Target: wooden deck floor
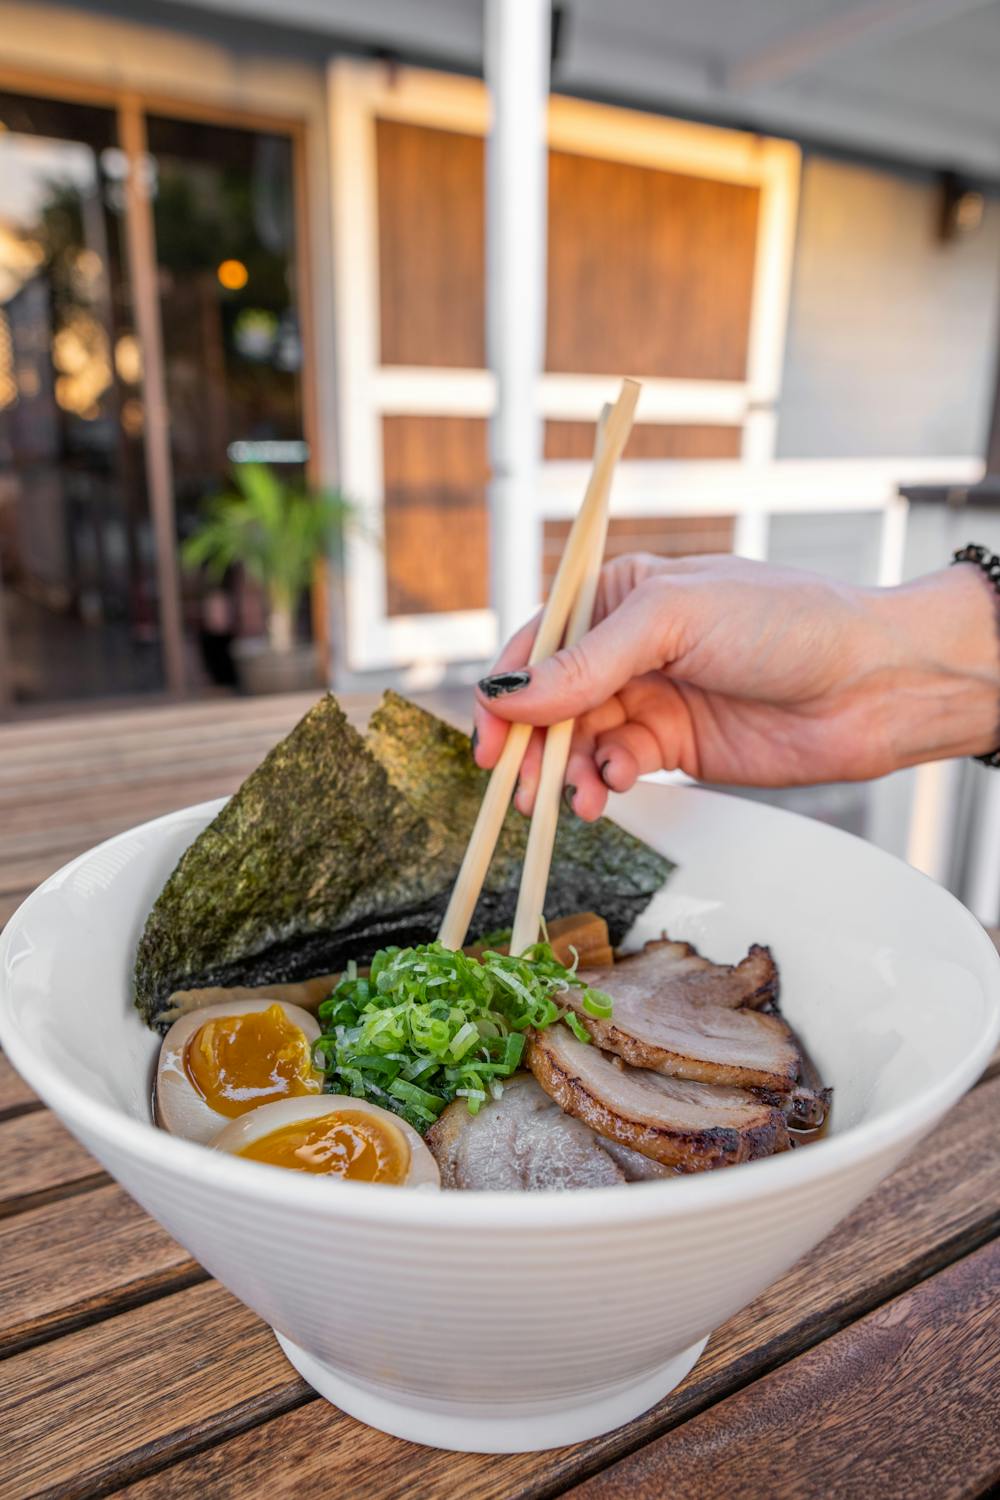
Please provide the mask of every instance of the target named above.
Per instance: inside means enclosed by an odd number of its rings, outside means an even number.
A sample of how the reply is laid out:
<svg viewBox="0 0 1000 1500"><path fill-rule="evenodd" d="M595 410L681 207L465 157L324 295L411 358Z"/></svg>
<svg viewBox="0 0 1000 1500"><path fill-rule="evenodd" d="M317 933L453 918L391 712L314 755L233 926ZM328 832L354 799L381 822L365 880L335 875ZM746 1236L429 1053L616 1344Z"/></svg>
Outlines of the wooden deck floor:
<svg viewBox="0 0 1000 1500"><path fill-rule="evenodd" d="M1000 1067L996 1062L932 1138L816 1250L717 1332L689 1378L652 1412L606 1438L549 1453L498 1458L440 1453L376 1434L316 1398L284 1360L266 1326L218 1285L98 1168L0 1059L0 1496L176 1496L180 1497L345 1496L352 1500L503 1500L573 1493L591 1500L685 1496L772 1500L796 1497L973 1497L1000 1478L1000 1339L996 1311L1000 1297ZM82 849L140 820L231 790L303 711L307 698L149 709L0 727L0 914L5 919L32 886ZM372 705L359 699L349 705L360 721Z"/></svg>

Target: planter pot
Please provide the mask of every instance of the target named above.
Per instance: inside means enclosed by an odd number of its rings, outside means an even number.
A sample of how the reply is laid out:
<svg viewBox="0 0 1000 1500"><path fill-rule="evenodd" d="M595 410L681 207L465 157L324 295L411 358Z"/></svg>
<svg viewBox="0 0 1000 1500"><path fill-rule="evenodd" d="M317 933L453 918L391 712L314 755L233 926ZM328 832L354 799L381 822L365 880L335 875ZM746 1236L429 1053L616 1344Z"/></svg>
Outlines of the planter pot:
<svg viewBox="0 0 1000 1500"><path fill-rule="evenodd" d="M241 690L253 695L302 691L321 687L318 658L314 646L310 644L295 645L289 651L275 652L264 639L236 640L231 647Z"/></svg>

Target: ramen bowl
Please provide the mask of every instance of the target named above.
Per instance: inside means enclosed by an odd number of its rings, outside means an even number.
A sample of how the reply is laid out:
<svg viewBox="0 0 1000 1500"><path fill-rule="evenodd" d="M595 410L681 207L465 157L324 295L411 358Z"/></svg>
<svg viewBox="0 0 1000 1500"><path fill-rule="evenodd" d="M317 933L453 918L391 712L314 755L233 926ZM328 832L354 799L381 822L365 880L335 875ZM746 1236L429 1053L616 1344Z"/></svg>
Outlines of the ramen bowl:
<svg viewBox="0 0 1000 1500"><path fill-rule="evenodd" d="M956 899L915 871L855 837L782 811L694 788L644 784L612 802L611 815L677 861L677 868L629 936L633 945L666 929L720 961L736 961L752 942L770 943L781 969L783 1008L835 1092L830 1132L810 1148L703 1174L573 1193L432 1193L317 1178L217 1153L166 1134L152 1124L150 1089L158 1043L133 1010L131 976L136 944L153 900L184 849L220 808L218 802L187 809L120 835L67 865L26 900L0 939L0 1039L17 1069L100 1163L216 1277L270 1324L289 1360L321 1394L363 1421L404 1438L445 1448L492 1452L540 1449L594 1436L631 1419L663 1397L693 1366L709 1334L822 1239L950 1109L983 1069L1000 1032L1000 961L984 931Z"/></svg>

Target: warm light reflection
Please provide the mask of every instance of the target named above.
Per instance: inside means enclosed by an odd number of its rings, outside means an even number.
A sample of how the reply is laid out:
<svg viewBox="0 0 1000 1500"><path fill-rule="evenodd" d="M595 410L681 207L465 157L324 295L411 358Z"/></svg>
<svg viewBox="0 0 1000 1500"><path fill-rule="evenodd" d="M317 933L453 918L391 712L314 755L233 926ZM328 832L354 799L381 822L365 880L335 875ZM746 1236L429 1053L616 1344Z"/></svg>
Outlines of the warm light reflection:
<svg viewBox="0 0 1000 1500"><path fill-rule="evenodd" d="M142 375L142 363L140 346L136 337L131 334L124 334L115 343L115 366L119 377L125 384L138 385Z"/></svg>
<svg viewBox="0 0 1000 1500"><path fill-rule="evenodd" d="M99 399L111 383L112 374L105 330L93 316L78 309L52 339L52 362L59 374L55 382L55 398L61 408L86 420L95 420L100 414Z"/></svg>
<svg viewBox="0 0 1000 1500"><path fill-rule="evenodd" d="M71 284L77 300L92 301L99 297L104 276L104 264L100 256L94 251L86 248L79 251L71 258Z"/></svg>
<svg viewBox="0 0 1000 1500"><path fill-rule="evenodd" d="M17 385L14 378L12 341L7 316L0 309L0 410L14 404L18 395Z"/></svg>
<svg viewBox="0 0 1000 1500"><path fill-rule="evenodd" d="M40 243L20 231L0 222L0 302L8 302L36 272L44 259L44 248Z"/></svg>
<svg viewBox="0 0 1000 1500"><path fill-rule="evenodd" d="M236 291L240 290L246 286L249 278L247 268L241 261L234 259L226 259L217 267L217 277L221 285L227 290Z"/></svg>

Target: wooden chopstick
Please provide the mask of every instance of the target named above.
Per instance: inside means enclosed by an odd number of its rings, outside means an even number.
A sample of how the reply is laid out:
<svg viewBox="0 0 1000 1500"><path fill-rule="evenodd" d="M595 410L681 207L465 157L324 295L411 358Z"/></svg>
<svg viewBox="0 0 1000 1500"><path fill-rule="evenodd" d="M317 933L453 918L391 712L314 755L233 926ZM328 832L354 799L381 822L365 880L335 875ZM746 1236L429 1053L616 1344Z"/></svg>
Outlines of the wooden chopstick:
<svg viewBox="0 0 1000 1500"><path fill-rule="evenodd" d="M568 719L551 726L547 730L509 950L511 954L518 955L537 942L552 858L565 774L575 720ZM603 499L603 509L597 523L594 545L566 630L565 645L574 645L590 630L607 537L611 477L609 473ZM610 408L606 405L599 420L595 445L595 459L600 449Z"/></svg>
<svg viewBox="0 0 1000 1500"><path fill-rule="evenodd" d="M552 654L559 646L589 561L599 540L603 549L602 521L611 474L630 433L640 388L638 382L625 380L609 415L581 507L571 529L548 600L543 611L529 663L533 664ZM511 724L501 755L492 773L439 933L439 939L446 948L459 949L465 940L532 731L530 724Z"/></svg>

